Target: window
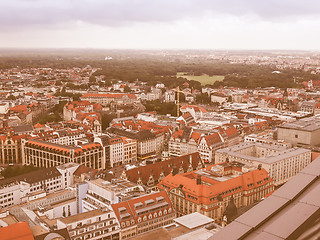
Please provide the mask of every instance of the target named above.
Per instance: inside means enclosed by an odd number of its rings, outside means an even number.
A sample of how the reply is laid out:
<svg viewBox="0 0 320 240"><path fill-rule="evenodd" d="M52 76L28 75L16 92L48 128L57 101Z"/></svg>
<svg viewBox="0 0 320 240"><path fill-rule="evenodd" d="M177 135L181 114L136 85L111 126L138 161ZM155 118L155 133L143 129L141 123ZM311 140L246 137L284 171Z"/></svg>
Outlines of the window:
<svg viewBox="0 0 320 240"><path fill-rule="evenodd" d="M296 133L295 138L298 138L298 135Z"/></svg>

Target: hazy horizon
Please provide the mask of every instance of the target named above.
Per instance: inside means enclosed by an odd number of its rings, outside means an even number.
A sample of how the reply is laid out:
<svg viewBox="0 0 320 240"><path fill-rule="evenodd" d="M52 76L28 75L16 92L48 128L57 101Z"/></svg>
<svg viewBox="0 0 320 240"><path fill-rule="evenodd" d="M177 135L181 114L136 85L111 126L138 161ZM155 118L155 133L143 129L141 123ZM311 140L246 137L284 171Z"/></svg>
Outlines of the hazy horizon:
<svg viewBox="0 0 320 240"><path fill-rule="evenodd" d="M320 2L313 0L302 1L294 0L272 0L268 1L240 0L183 0L169 1L125 0L119 1L109 0L12 0L10 1L0 1L0 48L35 49L51 48L98 49L124 49L177 50L181 49L228 50L263 50L319 51L320 32L316 30L320 28Z"/></svg>

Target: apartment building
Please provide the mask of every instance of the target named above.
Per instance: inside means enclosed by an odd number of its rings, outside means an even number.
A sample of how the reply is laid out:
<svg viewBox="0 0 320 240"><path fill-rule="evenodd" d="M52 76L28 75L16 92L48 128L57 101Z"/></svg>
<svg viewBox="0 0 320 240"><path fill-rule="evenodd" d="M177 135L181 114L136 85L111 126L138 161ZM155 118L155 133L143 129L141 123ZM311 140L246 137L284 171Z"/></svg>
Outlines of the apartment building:
<svg viewBox="0 0 320 240"><path fill-rule="evenodd" d="M176 215L175 211L166 192L163 191L150 194L112 205L112 207L120 224L121 232L121 239L127 239L134 236L153 230L172 223Z"/></svg>
<svg viewBox="0 0 320 240"><path fill-rule="evenodd" d="M0 180L0 208L4 208L28 202L44 197L48 194L60 191L67 188L73 184L73 174L79 166L78 164L67 164L57 167L52 167L43 169L25 174L10 178L2 180Z"/></svg>
<svg viewBox="0 0 320 240"><path fill-rule="evenodd" d="M186 127L177 131L170 137L168 150L170 156L180 156L194 152L199 152L202 160L207 163L212 163L214 160L215 152L216 150L227 146L231 146L235 144L239 143L239 134L233 125L226 125L225 126L219 127L207 132L205 131L195 130L191 128Z"/></svg>
<svg viewBox="0 0 320 240"><path fill-rule="evenodd" d="M119 224L115 215L113 211L107 208L102 209L98 209L76 215L63 218L57 220L57 228L60 229L67 228L70 236L72 240L83 240L87 239L98 240L106 239L111 240L120 240L120 229Z"/></svg>
<svg viewBox="0 0 320 240"><path fill-rule="evenodd" d="M138 185L142 186L146 189L154 191L158 190L157 185L164 177L168 175L172 172L179 173L183 173L190 172L194 170L199 169L204 167L203 161L202 161L198 152L193 153L179 157L174 157L164 161L153 163L155 164L149 164L145 166L136 167L122 172L121 177L122 178L138 184Z"/></svg>
<svg viewBox="0 0 320 240"><path fill-rule="evenodd" d="M108 167L114 167L123 165L128 164L137 160L137 141L134 139L118 136L112 136L105 135L94 138L94 141L100 144L103 146L103 150L105 162L105 166Z"/></svg>
<svg viewBox="0 0 320 240"><path fill-rule="evenodd" d="M137 159L139 160L143 160L155 154L160 154L164 148L165 133L161 133L155 134L148 130L140 130L142 131L135 130L123 129L112 127L108 129L109 134L110 133L115 134L119 136L125 137L136 140L137 146Z"/></svg>
<svg viewBox="0 0 320 240"><path fill-rule="evenodd" d="M90 168L97 169L105 168L105 162L103 158L103 151L102 146L98 143L88 143L80 146L76 146L62 145L54 143L47 142L37 139L25 141L23 141L23 154L24 164L32 164L37 167L50 167L72 162L84 165Z"/></svg>
<svg viewBox="0 0 320 240"><path fill-rule="evenodd" d="M221 218L224 216L229 205L233 205L237 208L250 205L271 193L274 189L273 181L268 175L267 171L263 169L255 169L240 163L232 162L215 165L212 165L205 168L182 174L170 174L163 179L158 185L159 189L167 192L175 210L178 216L189 214L194 212L198 212L206 216L214 219L218 222L221 222ZM235 216L227 216L230 218Z"/></svg>
<svg viewBox="0 0 320 240"><path fill-rule="evenodd" d="M76 140L86 137L86 135L84 131L79 129L71 129L67 128L69 129L58 130L53 132L51 136L47 136L41 139L48 142L59 144L62 145L74 145L76 142Z"/></svg>
<svg viewBox="0 0 320 240"><path fill-rule="evenodd" d="M85 196L82 200L82 211L80 212L85 212L90 211L95 209L107 207L113 204L128 200L132 198L138 197L145 194L144 188L140 186L127 180L121 179L112 179L111 182L99 178L92 180L86 182L87 186L87 191Z"/></svg>
<svg viewBox="0 0 320 240"><path fill-rule="evenodd" d="M92 93L88 93L83 95L79 98L83 101L88 101L91 103L98 103L102 105L103 106L109 105L112 102L114 102L118 104L130 104L139 102L136 95L132 94L120 94L115 93L109 94L100 94Z"/></svg>
<svg viewBox="0 0 320 240"><path fill-rule="evenodd" d="M251 142L249 143L243 143L226 148L220 149L216 151L215 160L216 163L220 163L228 161L237 161L246 164L252 165L256 167L262 166L269 174L269 175L274 181L275 186L281 185L286 182L292 177L298 173L306 166L311 162L311 150L306 149L302 148L288 148L280 146Z"/></svg>

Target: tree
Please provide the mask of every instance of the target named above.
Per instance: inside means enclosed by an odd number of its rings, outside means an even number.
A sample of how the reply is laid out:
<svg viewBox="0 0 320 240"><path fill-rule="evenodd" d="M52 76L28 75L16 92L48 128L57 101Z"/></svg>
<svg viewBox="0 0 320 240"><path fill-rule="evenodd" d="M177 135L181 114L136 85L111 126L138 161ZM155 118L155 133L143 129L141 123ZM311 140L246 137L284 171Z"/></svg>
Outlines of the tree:
<svg viewBox="0 0 320 240"><path fill-rule="evenodd" d="M59 81L56 81L55 85L57 86L61 86L62 85L62 81L61 80L57 80Z"/></svg>
<svg viewBox="0 0 320 240"><path fill-rule="evenodd" d="M96 83L96 77L92 75L92 76L89 77L89 83Z"/></svg>
<svg viewBox="0 0 320 240"><path fill-rule="evenodd" d="M124 88L124 92L126 92L127 93L132 91L130 87L126 85Z"/></svg>

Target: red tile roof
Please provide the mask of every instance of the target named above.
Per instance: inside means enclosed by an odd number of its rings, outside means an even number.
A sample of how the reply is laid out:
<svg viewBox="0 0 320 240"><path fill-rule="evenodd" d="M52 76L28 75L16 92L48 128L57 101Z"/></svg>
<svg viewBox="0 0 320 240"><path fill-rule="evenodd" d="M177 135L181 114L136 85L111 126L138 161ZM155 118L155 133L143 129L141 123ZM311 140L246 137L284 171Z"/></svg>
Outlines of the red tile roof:
<svg viewBox="0 0 320 240"><path fill-rule="evenodd" d="M133 94L91 94L87 93L89 94L85 94L80 98L122 98L126 96L127 97L131 99L137 99L137 96Z"/></svg>
<svg viewBox="0 0 320 240"><path fill-rule="evenodd" d="M20 222L4 227L0 228L0 236L1 240L34 240L34 238L30 228L27 222Z"/></svg>
<svg viewBox="0 0 320 240"><path fill-rule="evenodd" d="M182 174L178 174L174 176L170 174L163 179L158 185L159 189L165 190L162 185L167 186L166 190L169 191L182 185L182 189L186 194L186 198L191 201L195 202L198 204L209 204L215 201L209 200L221 194L223 198L225 196L230 196L241 191L255 188L260 187L268 183L273 182L273 180L268 176L268 172L264 169L260 170L256 169L258 170L251 171L237 177L224 181L217 181L211 178L201 175L202 182L207 182L207 184L202 184L198 185L196 180L198 175L194 172L186 173ZM258 184L259 181L262 181L262 184Z"/></svg>
<svg viewBox="0 0 320 240"><path fill-rule="evenodd" d="M140 177L142 184L147 185L151 174L156 184L158 181L162 172L166 176L170 174L174 166L175 166L178 172L181 166L183 168L183 172L187 172L190 165L190 156L192 160L192 170L197 169L199 165L204 166L201 160L200 156L198 152L190 154L179 157L172 158L168 160L163 161L148 165L135 168L125 171L128 180L132 182L137 183Z"/></svg>
<svg viewBox="0 0 320 240"><path fill-rule="evenodd" d="M120 223L121 228L125 228L130 227L139 223L147 222L154 219L161 218L169 214L174 212L174 210L170 200L166 192L162 191L158 192L142 196L142 197L135 198L115 204L111 205Z"/></svg>

